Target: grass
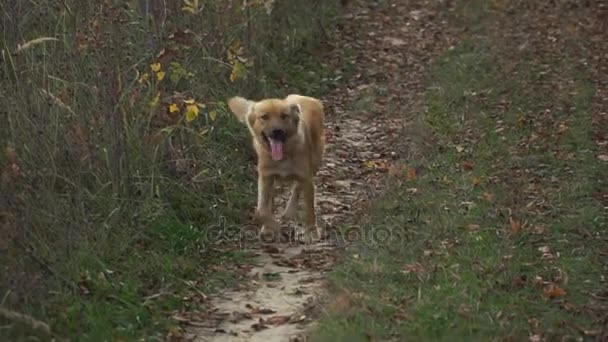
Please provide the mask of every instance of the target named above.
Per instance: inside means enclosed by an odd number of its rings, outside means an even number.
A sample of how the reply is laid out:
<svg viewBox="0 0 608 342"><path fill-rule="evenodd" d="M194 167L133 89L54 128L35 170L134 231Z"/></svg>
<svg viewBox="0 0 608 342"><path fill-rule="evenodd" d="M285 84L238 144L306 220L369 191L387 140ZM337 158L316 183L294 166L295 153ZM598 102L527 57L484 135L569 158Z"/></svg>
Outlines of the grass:
<svg viewBox="0 0 608 342"><path fill-rule="evenodd" d="M524 54L499 35L498 15L480 2L458 7L459 24L472 25L470 33L457 47L444 53L435 63L430 84L424 95L424 116L428 134L434 134L437 146L427 154L428 162L416 179L392 178L389 194L376 202L364 217L362 229L383 232L387 239L365 239L350 249L331 277L332 298L326 315L312 337L313 341L413 340L422 341L514 340L595 337L603 327L602 306L590 295L601 289L605 278L606 211L592 195L603 186L602 176L608 173L608 167L595 159L591 110L594 88L589 70L579 62L578 55ZM498 31L488 30L495 24Z"/></svg>
<svg viewBox="0 0 608 342"><path fill-rule="evenodd" d="M270 13L258 3L244 9L241 1L157 2L123 2L109 1L91 7L88 1L32 3L21 1L2 7L2 19L7 25L0 35L0 109L0 260L0 305L47 323L57 336L77 340L164 340L168 334L180 335L179 323L170 317L185 308L205 310L203 296L238 282L237 265L247 262L246 256L219 241L210 231L221 222L234 229L243 228L254 201L254 172L247 131L229 112L224 101L231 96L238 95L256 98L299 92L315 95L327 88L321 80L327 77L318 54L323 39L319 23L329 28L340 9L337 1L323 2L311 7L297 1L279 1ZM0 339L19 340L49 337L32 331L31 325L0 318Z"/></svg>

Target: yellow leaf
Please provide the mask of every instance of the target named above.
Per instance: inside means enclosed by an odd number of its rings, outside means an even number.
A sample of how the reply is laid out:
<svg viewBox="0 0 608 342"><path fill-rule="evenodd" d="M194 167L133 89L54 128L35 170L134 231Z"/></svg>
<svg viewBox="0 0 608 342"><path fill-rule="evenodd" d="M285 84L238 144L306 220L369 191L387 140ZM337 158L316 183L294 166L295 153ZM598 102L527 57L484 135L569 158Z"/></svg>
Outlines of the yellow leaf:
<svg viewBox="0 0 608 342"><path fill-rule="evenodd" d="M178 111L179 108L178 108L177 104L174 103L169 106L169 111L170 113L174 113Z"/></svg>
<svg viewBox="0 0 608 342"><path fill-rule="evenodd" d="M375 166L375 165L374 161L370 160L369 160L365 162L365 166L369 168L374 168Z"/></svg>
<svg viewBox="0 0 608 342"><path fill-rule="evenodd" d="M156 74L158 81L160 81L164 78L166 73L164 71L160 71L156 73Z"/></svg>
<svg viewBox="0 0 608 342"><path fill-rule="evenodd" d="M246 71L244 64L237 60L234 64L231 71L230 77L230 81L233 82L245 75Z"/></svg>
<svg viewBox="0 0 608 342"><path fill-rule="evenodd" d="M151 64L150 67L151 68L153 72L158 72L160 70L161 66L161 64L159 63L153 63L155 64Z"/></svg>
<svg viewBox="0 0 608 342"><path fill-rule="evenodd" d="M157 93L154 98L150 101L150 106L152 107L156 107L158 104L160 100L160 92L157 92Z"/></svg>
<svg viewBox="0 0 608 342"><path fill-rule="evenodd" d="M142 75L139 79L138 82L141 84L147 81L149 77L149 74L147 73L143 74Z"/></svg>
<svg viewBox="0 0 608 342"><path fill-rule="evenodd" d="M184 103L189 104L194 104L195 102L195 100L193 99L187 99L189 100L184 100Z"/></svg>
<svg viewBox="0 0 608 342"><path fill-rule="evenodd" d="M191 1L187 0L184 0L185 7L184 5L182 8L183 11L187 11L194 14L198 8L199 6L198 0Z"/></svg>
<svg viewBox="0 0 608 342"><path fill-rule="evenodd" d="M474 177L473 180L473 182L472 182L474 186L477 186L481 184L481 178L477 177Z"/></svg>
<svg viewBox="0 0 608 342"><path fill-rule="evenodd" d="M187 122L190 122L194 120L198 117L199 113L199 110L197 106L192 104L186 106L186 112L185 117Z"/></svg>
<svg viewBox="0 0 608 342"><path fill-rule="evenodd" d="M495 195L491 193L487 192L484 192L483 196L486 201L489 202L493 202L495 198Z"/></svg>
<svg viewBox="0 0 608 342"><path fill-rule="evenodd" d="M209 114L209 118L212 120L210 121L215 121L217 117L217 111L213 110L215 111L210 111Z"/></svg>
<svg viewBox="0 0 608 342"><path fill-rule="evenodd" d="M200 108L204 109L206 106L204 103L201 103L197 102L196 105Z"/></svg>

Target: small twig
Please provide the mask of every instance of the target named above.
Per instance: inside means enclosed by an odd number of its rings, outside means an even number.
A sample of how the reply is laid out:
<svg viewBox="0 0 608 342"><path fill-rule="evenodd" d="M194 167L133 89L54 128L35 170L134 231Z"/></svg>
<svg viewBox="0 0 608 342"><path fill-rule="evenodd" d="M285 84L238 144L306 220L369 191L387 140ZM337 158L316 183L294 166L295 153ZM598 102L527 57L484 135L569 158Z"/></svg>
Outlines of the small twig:
<svg viewBox="0 0 608 342"><path fill-rule="evenodd" d="M183 279L178 279L181 281L190 288L195 291L205 300L209 297L205 294L199 289L194 285Z"/></svg>
<svg viewBox="0 0 608 342"><path fill-rule="evenodd" d="M200 322L193 321L186 318L175 315L171 317L173 318L173 319L181 323L184 323L193 326L197 327L201 327L208 328L209 326L209 324L207 324Z"/></svg>
<svg viewBox="0 0 608 342"><path fill-rule="evenodd" d="M21 45L18 45L16 50L12 54L17 54L39 44L51 41L59 41L59 39L52 37L41 37L39 38L33 39Z"/></svg>
<svg viewBox="0 0 608 342"><path fill-rule="evenodd" d="M11 292L10 288L5 294L2 299L2 301L0 301L0 306L4 305L6 301L11 293Z"/></svg>
<svg viewBox="0 0 608 342"><path fill-rule="evenodd" d="M20 313L3 308L0 307L0 316L8 320L20 322L27 325L36 330L42 331L48 335L54 335L51 330L48 324L44 322L38 320L28 315Z"/></svg>
<svg viewBox="0 0 608 342"><path fill-rule="evenodd" d="M76 116L75 112L71 109L71 107L66 104L58 98L48 91L47 91L43 89L39 89L40 93L45 96L58 106L68 111L72 116Z"/></svg>
<svg viewBox="0 0 608 342"><path fill-rule="evenodd" d="M65 0L61 0L62 4L68 13L68 14L72 15L73 13L71 9Z"/></svg>
<svg viewBox="0 0 608 342"><path fill-rule="evenodd" d="M148 303L157 298L170 294L169 292L161 292L145 297L142 305L144 306L148 305Z"/></svg>

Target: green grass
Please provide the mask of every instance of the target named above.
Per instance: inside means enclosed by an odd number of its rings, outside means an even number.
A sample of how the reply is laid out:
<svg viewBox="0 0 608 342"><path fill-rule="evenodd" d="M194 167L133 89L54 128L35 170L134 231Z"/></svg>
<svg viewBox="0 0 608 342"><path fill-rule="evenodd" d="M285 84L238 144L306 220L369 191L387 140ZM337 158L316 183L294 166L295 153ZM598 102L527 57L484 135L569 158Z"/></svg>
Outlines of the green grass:
<svg viewBox="0 0 608 342"><path fill-rule="evenodd" d="M478 26L496 22L485 6L464 6L468 12L459 18L473 25L473 31L455 49L445 52L436 62L432 72L432 81L424 95L426 131L437 138L436 148L428 156L425 171L413 180L392 178L389 194L377 201L363 219L362 230L383 230L391 238L381 241L365 239L344 253L344 260L333 273L331 280L333 298L348 298L342 306L330 301L326 315L312 337L313 341L411 340L416 341L523 340L538 334L549 340L581 336L580 329L592 331L602 328L600 313L589 294L601 289L605 268L606 237L604 228L608 223L603 207L593 196L608 168L594 158L590 107L594 92L589 72L576 61L577 56L524 55ZM566 293L555 298L544 298L549 291L545 282L554 283ZM548 76L540 73L543 63L551 66ZM561 84L561 91L551 90L551 84ZM419 189L413 194L407 189Z"/></svg>

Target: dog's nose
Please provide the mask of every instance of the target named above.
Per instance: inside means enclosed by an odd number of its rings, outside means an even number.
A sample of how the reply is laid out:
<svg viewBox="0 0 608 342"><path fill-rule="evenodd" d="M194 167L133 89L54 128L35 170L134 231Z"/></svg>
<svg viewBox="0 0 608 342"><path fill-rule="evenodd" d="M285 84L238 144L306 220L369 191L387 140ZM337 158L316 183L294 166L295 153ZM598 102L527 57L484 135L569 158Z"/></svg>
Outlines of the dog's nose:
<svg viewBox="0 0 608 342"><path fill-rule="evenodd" d="M270 132L269 137L270 138L276 140L282 141L285 140L285 133L283 130L279 129L274 129Z"/></svg>

